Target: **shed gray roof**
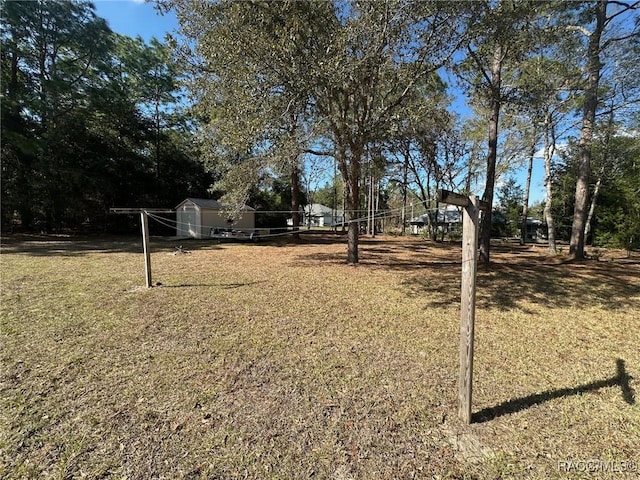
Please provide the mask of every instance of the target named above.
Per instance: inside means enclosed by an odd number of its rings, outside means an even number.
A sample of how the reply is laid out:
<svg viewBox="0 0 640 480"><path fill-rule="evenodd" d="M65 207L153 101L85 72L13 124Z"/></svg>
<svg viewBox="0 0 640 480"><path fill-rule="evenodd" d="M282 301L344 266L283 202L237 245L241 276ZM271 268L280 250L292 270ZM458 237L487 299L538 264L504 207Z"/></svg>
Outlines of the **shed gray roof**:
<svg viewBox="0 0 640 480"><path fill-rule="evenodd" d="M228 206L216 200L209 199L193 198L187 198L176 207L176 210L182 206L187 202L191 202L200 208L216 210L223 210ZM251 207L246 205L241 209L247 211L251 211L255 210Z"/></svg>

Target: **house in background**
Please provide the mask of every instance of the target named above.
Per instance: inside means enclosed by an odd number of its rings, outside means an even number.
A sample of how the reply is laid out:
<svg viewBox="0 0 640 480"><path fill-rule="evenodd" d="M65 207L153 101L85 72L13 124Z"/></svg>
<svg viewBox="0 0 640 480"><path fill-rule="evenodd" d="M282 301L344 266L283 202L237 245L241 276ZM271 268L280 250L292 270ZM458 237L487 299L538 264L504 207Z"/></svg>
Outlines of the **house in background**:
<svg viewBox="0 0 640 480"><path fill-rule="evenodd" d="M312 227L320 227L340 225L344 222L344 212L341 210L334 210L324 205L315 203L304 206L301 210L301 226ZM293 220L288 218L287 223L289 226L293 226Z"/></svg>
<svg viewBox="0 0 640 480"><path fill-rule="evenodd" d="M453 205L446 205L445 207L441 207L433 211L425 213L410 220L411 234L416 235L423 233L428 224L430 219L432 224L437 222L439 229L444 229L446 233L451 230L455 225L462 225L462 215L460 207Z"/></svg>
<svg viewBox="0 0 640 480"><path fill-rule="evenodd" d="M526 237L525 241L532 241L547 240L547 229L545 224L540 220L532 218L527 218L526 225Z"/></svg>
<svg viewBox="0 0 640 480"><path fill-rule="evenodd" d="M176 207L176 235L182 237L207 238L220 231L231 229L238 230L248 233L252 233L255 229L255 210L248 206L243 206L240 218L236 221L229 219L225 212L225 205L215 200L194 198L187 198Z"/></svg>

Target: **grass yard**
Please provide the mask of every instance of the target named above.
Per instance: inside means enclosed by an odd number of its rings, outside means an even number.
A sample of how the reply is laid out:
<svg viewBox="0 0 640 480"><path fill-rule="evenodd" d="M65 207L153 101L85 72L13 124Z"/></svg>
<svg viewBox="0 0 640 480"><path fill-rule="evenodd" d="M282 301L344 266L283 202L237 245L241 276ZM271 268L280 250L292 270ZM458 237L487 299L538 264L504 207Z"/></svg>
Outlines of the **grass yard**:
<svg viewBox="0 0 640 480"><path fill-rule="evenodd" d="M360 266L347 266L343 238L312 236L291 244L217 244L192 241L181 243L190 253L174 255L176 243L152 241L153 280L163 285L145 290L140 240L4 238L0 257L2 274L0 317L0 478L249 479L576 478L636 478L640 454L640 261L609 253L598 260L574 264L545 258L543 248L496 245L492 267L479 271L473 406L474 422L467 428L457 420L460 246L397 238L362 239Z"/></svg>

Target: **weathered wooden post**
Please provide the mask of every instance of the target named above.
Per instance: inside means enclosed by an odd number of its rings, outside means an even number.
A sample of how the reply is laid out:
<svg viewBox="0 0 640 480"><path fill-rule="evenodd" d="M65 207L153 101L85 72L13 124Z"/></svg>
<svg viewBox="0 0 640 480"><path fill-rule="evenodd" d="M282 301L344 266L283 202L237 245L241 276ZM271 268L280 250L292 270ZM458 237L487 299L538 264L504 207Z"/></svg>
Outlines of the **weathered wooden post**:
<svg viewBox="0 0 640 480"><path fill-rule="evenodd" d="M143 246L143 250L145 258L145 271L146 287L151 289L152 285L151 262L149 244L149 236L148 217L146 211L143 211L140 213L141 217L141 223Z"/></svg>
<svg viewBox="0 0 640 480"><path fill-rule="evenodd" d="M446 204L451 204L463 207L462 269L461 288L460 331L460 364L458 402L459 410L459 417L467 424L471 423L474 341L475 315L476 281L478 249L479 210L488 208L488 204L479 200L474 196L465 196L444 190L438 190L438 202Z"/></svg>
<svg viewBox="0 0 640 480"><path fill-rule="evenodd" d="M473 365L474 343L475 309L478 241L478 221L479 217L478 202L476 196L470 196L468 205L463 209L462 267L460 325L460 366L459 389L459 416L468 425L471 420Z"/></svg>
<svg viewBox="0 0 640 480"><path fill-rule="evenodd" d="M170 209L165 209L125 208L117 208L110 208L110 213L131 215L132 214L140 213L141 217L141 225L143 246L143 250L145 258L145 279L146 287L148 288L152 287L151 262L149 242L148 212L157 213L174 213L174 210Z"/></svg>

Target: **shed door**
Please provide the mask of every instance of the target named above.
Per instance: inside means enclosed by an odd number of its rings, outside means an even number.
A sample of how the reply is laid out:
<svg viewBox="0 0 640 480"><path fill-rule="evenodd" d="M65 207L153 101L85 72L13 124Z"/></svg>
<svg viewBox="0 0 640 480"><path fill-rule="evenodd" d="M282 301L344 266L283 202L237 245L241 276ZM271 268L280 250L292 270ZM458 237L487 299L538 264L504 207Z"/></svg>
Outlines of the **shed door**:
<svg viewBox="0 0 640 480"><path fill-rule="evenodd" d="M181 235L188 235L193 237L197 237L198 232L197 225L197 213L195 209L187 209L185 208L182 212L181 218L181 222L179 226Z"/></svg>

